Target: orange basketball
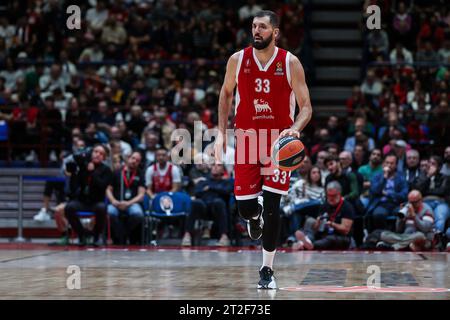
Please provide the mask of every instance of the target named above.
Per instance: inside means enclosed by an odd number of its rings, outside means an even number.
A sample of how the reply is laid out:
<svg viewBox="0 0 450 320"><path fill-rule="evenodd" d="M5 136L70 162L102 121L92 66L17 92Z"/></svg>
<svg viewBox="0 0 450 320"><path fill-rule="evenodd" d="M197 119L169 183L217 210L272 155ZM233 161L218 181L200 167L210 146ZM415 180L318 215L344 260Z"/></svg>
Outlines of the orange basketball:
<svg viewBox="0 0 450 320"><path fill-rule="evenodd" d="M285 136L285 137L277 139L274 143L272 147L272 160L275 166L280 169L288 171L292 171L298 168L303 160L305 156L305 152L303 143L299 138L292 136Z"/></svg>

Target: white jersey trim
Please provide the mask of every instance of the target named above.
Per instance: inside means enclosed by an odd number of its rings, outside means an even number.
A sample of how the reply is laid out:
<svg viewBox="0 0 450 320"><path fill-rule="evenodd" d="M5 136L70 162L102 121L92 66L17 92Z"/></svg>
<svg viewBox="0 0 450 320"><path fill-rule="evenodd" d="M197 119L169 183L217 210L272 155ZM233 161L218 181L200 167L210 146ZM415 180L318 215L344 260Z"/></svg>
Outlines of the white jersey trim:
<svg viewBox="0 0 450 320"><path fill-rule="evenodd" d="M259 193L249 195L245 195L239 196L237 195L235 196L236 200L247 200L254 199L261 195L263 193L261 192L257 192Z"/></svg>
<svg viewBox="0 0 450 320"><path fill-rule="evenodd" d="M290 60L291 53L288 51L286 55L286 62L285 60L286 70L287 80L290 87L292 88L291 80L290 63L289 64Z"/></svg>
<svg viewBox="0 0 450 320"><path fill-rule="evenodd" d="M288 191L285 191L277 189L264 185L262 188L264 190L275 193L282 195L287 195L288 193Z"/></svg>
<svg viewBox="0 0 450 320"><path fill-rule="evenodd" d="M265 72L268 70L272 63L275 59L278 53L278 47L275 47L274 53L273 54L271 58L268 62L264 68L262 66L260 62L256 56L255 50L256 49L252 48L253 57L260 71Z"/></svg>
<svg viewBox="0 0 450 320"><path fill-rule="evenodd" d="M236 73L235 77L236 79L236 83L238 83L238 79L241 66L241 65L243 58L244 54L244 50L240 50L239 53L238 64L237 62Z"/></svg>

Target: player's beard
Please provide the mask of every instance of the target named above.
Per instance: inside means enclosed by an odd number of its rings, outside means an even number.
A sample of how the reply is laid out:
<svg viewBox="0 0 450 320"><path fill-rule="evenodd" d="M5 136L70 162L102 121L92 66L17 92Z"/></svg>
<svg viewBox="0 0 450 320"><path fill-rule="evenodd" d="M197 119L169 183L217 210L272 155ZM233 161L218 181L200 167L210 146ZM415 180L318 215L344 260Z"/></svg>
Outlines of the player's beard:
<svg viewBox="0 0 450 320"><path fill-rule="evenodd" d="M255 42L255 38L253 38L252 45L255 49L260 50L262 50L268 47L268 46L272 41L273 37L272 33L267 39L257 42Z"/></svg>

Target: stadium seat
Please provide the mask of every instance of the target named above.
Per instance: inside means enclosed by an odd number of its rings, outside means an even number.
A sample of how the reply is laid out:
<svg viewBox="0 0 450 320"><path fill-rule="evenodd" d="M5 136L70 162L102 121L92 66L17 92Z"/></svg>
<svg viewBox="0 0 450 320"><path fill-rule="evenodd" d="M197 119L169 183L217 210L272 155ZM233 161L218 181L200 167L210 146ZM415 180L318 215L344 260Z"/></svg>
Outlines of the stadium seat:
<svg viewBox="0 0 450 320"><path fill-rule="evenodd" d="M148 211L146 210L145 220L144 225L146 230L144 235L145 243L156 244L158 236L157 227L159 222L164 219L178 219L183 218L191 212L191 198L187 193L181 192L163 192L157 194L152 201L143 201L148 203ZM156 238L152 239L154 234Z"/></svg>

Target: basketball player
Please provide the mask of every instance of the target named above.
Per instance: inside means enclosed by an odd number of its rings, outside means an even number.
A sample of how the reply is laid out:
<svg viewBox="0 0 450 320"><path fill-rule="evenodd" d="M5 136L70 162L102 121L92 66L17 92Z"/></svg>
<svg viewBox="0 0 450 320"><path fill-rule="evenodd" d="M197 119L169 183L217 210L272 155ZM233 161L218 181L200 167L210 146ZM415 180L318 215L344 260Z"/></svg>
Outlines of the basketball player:
<svg viewBox="0 0 450 320"><path fill-rule="evenodd" d="M291 135L298 137L311 118L312 110L303 68L297 57L275 45L276 40L279 36L279 19L273 11L261 11L255 15L252 25L253 45L233 54L228 60L224 82L220 92L218 125L219 131L214 147L216 161L221 162L226 150L226 133L228 117L232 104L234 90L237 85L235 100L235 137L240 133L256 132L259 140L260 132L269 132L274 129L281 133L280 137ZM263 262L259 272L260 276L258 289L277 289L273 274L273 263L280 226L280 215L279 211L281 195L286 194L289 188L290 172L277 169L269 163L262 164L260 160L255 164L246 158L243 164L235 160L235 183L234 190L240 216L248 221L248 232L250 237L255 240L262 237ZM253 148L237 138L235 158L239 160L239 154ZM296 101L300 108L299 113L294 122L295 107ZM266 151L270 151L271 139L267 139Z"/></svg>

